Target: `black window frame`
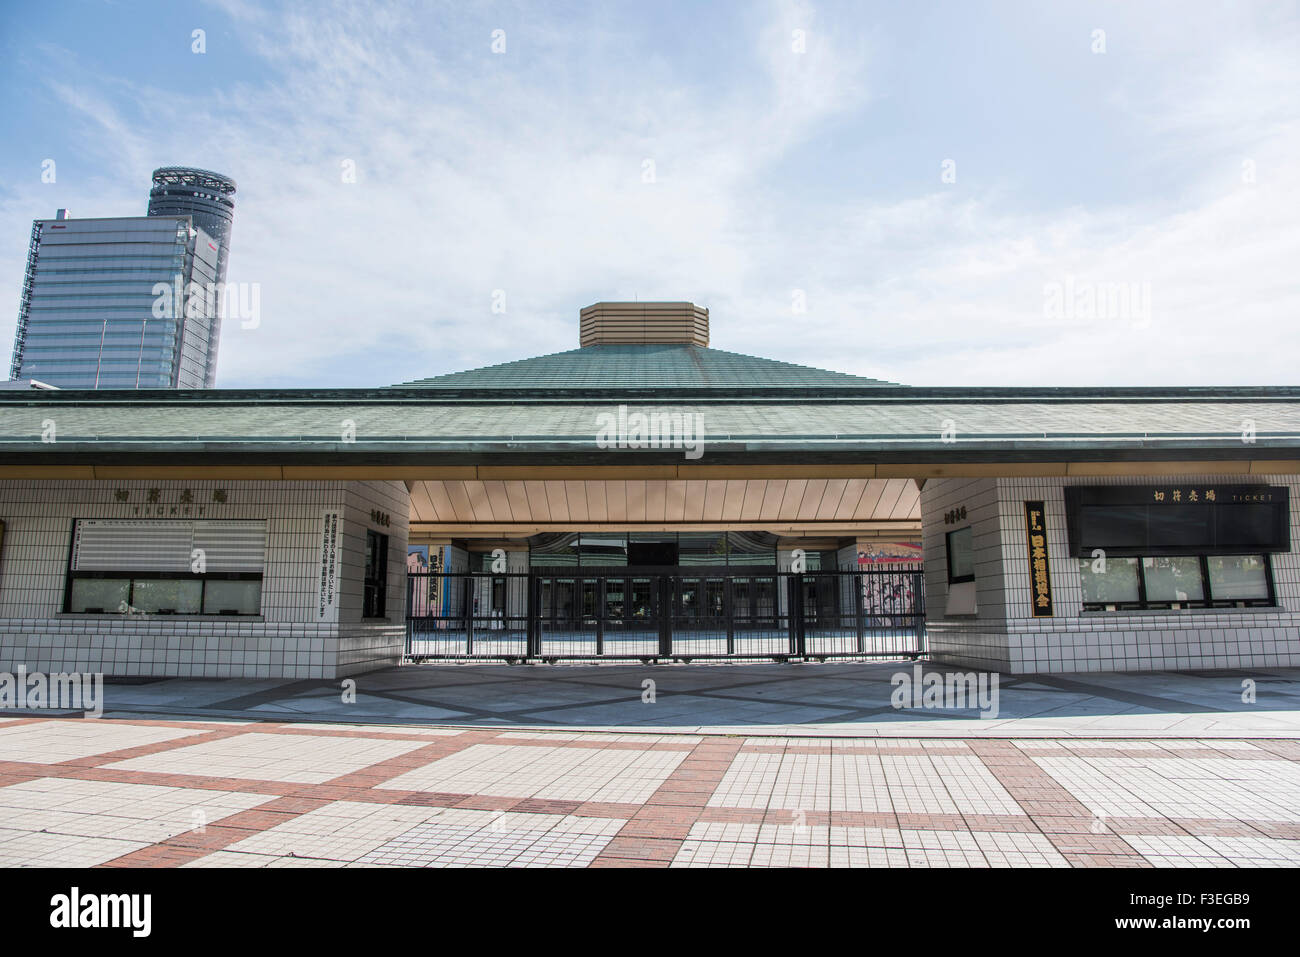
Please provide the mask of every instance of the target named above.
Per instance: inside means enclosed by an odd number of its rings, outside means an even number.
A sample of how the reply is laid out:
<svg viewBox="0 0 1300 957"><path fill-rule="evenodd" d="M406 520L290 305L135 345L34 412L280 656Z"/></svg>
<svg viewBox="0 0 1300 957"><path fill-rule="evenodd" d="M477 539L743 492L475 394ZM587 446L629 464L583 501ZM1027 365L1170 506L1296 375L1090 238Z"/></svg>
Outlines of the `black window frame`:
<svg viewBox="0 0 1300 957"><path fill-rule="evenodd" d="M71 525L65 562L65 576L63 600L61 606L62 614L109 615L128 617L135 615L217 618L261 618L263 594L259 589L258 611L250 613L227 610L215 612L204 612L207 581L256 581L264 584L265 572L206 572L201 574L175 571L150 572L146 571L96 570L75 570L71 568L74 552L78 524L82 519L74 518ZM199 611L179 613L172 611L134 612L135 580L176 580L200 582ZM80 579L128 581L127 610L107 609L75 611L71 610L73 582Z"/></svg>
<svg viewBox="0 0 1300 957"><path fill-rule="evenodd" d="M74 571L67 568L62 609L63 614L117 615L146 614L153 616L203 617L208 618L233 617L262 617L260 594L258 611L249 613L232 610L223 610L215 612L203 612L206 601L206 583L210 581L265 581L262 573L238 572L224 572L199 574L175 572L108 571ZM150 612L134 612L135 582L160 580L198 581L200 585L199 612L177 612L169 610L161 610ZM127 603L128 610L107 609L72 611L73 582L77 580L109 580L129 582Z"/></svg>
<svg viewBox="0 0 1300 957"><path fill-rule="evenodd" d="M975 581L975 577L973 569L974 561L973 531L972 526L968 525L961 528L945 533L945 552L948 584L958 584ZM953 551L951 543L953 536L964 532L969 533L971 540L970 552L972 559L972 570L969 575L953 576Z"/></svg>
<svg viewBox="0 0 1300 957"><path fill-rule="evenodd" d="M1123 555L1116 558L1137 558L1138 600L1126 602L1082 602L1083 611L1174 610L1191 609L1229 609L1249 607L1277 607L1277 593L1271 554L1267 552L1247 553L1262 556L1268 594L1266 598L1214 598L1208 563L1211 557L1241 557L1241 554L1202 554L1194 556L1167 554L1153 554L1138 556ZM1180 601L1171 599L1149 600L1147 594L1145 558L1197 557L1201 578L1203 599ZM1080 556L1078 560L1081 564L1092 560Z"/></svg>
<svg viewBox="0 0 1300 957"><path fill-rule="evenodd" d="M365 563L363 571L363 596L362 619L385 619L388 566L389 536L372 529L367 529Z"/></svg>

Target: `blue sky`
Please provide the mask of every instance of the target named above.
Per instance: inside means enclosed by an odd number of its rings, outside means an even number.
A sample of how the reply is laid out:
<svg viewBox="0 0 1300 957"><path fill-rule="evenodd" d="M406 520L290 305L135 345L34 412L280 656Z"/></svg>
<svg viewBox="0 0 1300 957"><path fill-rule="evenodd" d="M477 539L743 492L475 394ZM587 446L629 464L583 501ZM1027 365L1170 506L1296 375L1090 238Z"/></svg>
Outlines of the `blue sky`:
<svg viewBox="0 0 1300 957"><path fill-rule="evenodd" d="M223 331L218 386L375 386L576 346L578 307L600 299L689 299L711 308L713 346L919 385L1294 384L1300 309L1300 14L1295 3L397 3L87 2L4 4L1 16L0 284L16 310L30 221L66 206L77 216L142 215L154 166L197 165L230 174L239 184L229 280L260 285L261 325ZM1134 294L1102 315L1054 311L1045 304L1059 291ZM43 160L56 160L56 182L41 182ZM192 30L205 30L206 53L192 52ZM505 53L492 52L492 31L505 30ZM356 183L343 182L343 162L355 164Z"/></svg>

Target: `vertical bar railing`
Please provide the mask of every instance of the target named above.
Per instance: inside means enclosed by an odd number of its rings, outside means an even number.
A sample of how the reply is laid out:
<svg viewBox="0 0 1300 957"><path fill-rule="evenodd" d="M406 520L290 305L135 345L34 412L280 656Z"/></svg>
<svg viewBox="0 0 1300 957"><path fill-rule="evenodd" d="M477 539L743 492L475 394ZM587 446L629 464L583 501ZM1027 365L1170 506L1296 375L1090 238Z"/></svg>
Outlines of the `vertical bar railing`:
<svg viewBox="0 0 1300 957"><path fill-rule="evenodd" d="M735 653L735 639L734 590L734 578L729 576L724 579L723 590L723 613L726 625L726 654L730 656Z"/></svg>
<svg viewBox="0 0 1300 957"><path fill-rule="evenodd" d="M850 578L854 597L856 633L856 650L860 655L866 652L866 628L865 601L864 597L865 583L864 576L859 572L854 572Z"/></svg>
<svg viewBox="0 0 1300 957"><path fill-rule="evenodd" d="M465 576L462 580L462 611L466 645L466 655L473 655L474 633L474 599L475 591L473 577Z"/></svg>
<svg viewBox="0 0 1300 957"><path fill-rule="evenodd" d="M673 617L676 610L678 583L676 579L666 575L658 577L657 599L658 611L657 617L659 625L659 657L668 658L672 656Z"/></svg>
<svg viewBox="0 0 1300 957"><path fill-rule="evenodd" d="M537 657L540 653L540 578L535 574L529 574L527 590L527 631L526 644L528 657Z"/></svg>
<svg viewBox="0 0 1300 957"><path fill-rule="evenodd" d="M414 590L418 582L423 581L408 574L406 593L405 620L407 624L405 638L405 656L410 656L414 650L414 630L412 624L413 617L412 613L414 602Z"/></svg>
<svg viewBox="0 0 1300 957"><path fill-rule="evenodd" d="M918 657L926 651L924 584L924 574L920 571L914 571L912 575L912 587L913 603L912 607L915 639L915 650Z"/></svg>
<svg viewBox="0 0 1300 957"><path fill-rule="evenodd" d="M924 575L920 567L898 565L847 570L724 574L606 571L552 574L545 570L491 575L479 572L412 573L408 578L405 608L407 620L406 653L411 658L555 659L560 658L771 658L775 660L922 654L925 649Z"/></svg>
<svg viewBox="0 0 1300 957"><path fill-rule="evenodd" d="M805 647L804 593L804 579L802 574L791 574L787 581L788 603L790 638L790 656L799 657L803 656Z"/></svg>

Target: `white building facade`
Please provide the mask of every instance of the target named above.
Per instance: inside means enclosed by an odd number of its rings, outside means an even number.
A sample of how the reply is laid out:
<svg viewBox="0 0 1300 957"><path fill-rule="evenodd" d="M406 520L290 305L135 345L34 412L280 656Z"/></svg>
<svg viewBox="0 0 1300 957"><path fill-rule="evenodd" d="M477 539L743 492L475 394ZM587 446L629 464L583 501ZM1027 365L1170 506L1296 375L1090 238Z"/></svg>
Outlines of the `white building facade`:
<svg viewBox="0 0 1300 957"><path fill-rule="evenodd" d="M614 303L582 309L579 349L374 390L0 391L0 671L92 671L111 675L331 679L394 665L407 656L549 660L610 655L659 660L910 655L1018 674L1300 665L1300 388L1097 389L913 388L708 348L708 311L687 303ZM691 422L690 434L608 436L609 422ZM925 567L873 575L872 562L914 555L919 541Z"/></svg>
<svg viewBox="0 0 1300 957"><path fill-rule="evenodd" d="M928 650L936 660L1011 673L1044 673L1210 669L1300 665L1300 525L1297 497L1300 483L1294 475L1244 475L1239 472L1111 477L1035 477L930 479L921 490L926 576ZM1121 490L1129 501L1152 499L1148 510L1158 517L1166 507L1181 508L1194 523L1198 512L1245 488L1254 496L1272 495L1288 526L1280 551L1262 537L1255 548L1151 542L1137 554L1108 554L1103 542L1071 541L1066 489ZM1042 503L1050 613L1034 615L1042 586L1036 588L1026 504ZM964 562L951 554L962 535L970 536L970 557Z"/></svg>
<svg viewBox="0 0 1300 957"><path fill-rule="evenodd" d="M128 676L334 678L398 663L404 638L407 493L401 482L165 480L0 480L4 535L0 575L0 671L83 672ZM375 564L381 566L382 596L374 588Z"/></svg>

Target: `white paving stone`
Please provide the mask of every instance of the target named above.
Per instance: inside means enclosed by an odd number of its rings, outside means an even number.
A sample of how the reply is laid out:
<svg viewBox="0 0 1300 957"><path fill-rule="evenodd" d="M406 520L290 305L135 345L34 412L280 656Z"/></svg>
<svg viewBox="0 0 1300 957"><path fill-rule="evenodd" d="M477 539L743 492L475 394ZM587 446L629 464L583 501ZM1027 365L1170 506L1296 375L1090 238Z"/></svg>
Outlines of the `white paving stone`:
<svg viewBox="0 0 1300 957"><path fill-rule="evenodd" d="M322 783L422 747L422 743L387 739L249 732L245 734L117 762L110 767L127 770L306 783Z"/></svg>
<svg viewBox="0 0 1300 957"><path fill-rule="evenodd" d="M618 748L601 749L528 745L478 744L386 781L383 786L391 789L483 794L561 800L642 803L649 798L685 758L688 752Z"/></svg>

